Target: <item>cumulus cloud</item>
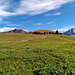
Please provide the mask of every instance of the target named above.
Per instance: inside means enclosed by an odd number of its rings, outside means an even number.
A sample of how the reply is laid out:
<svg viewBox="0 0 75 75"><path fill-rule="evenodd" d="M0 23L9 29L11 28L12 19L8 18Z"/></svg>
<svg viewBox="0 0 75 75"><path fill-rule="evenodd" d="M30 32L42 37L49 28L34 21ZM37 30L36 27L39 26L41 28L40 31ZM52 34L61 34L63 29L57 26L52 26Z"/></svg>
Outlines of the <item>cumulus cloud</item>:
<svg viewBox="0 0 75 75"><path fill-rule="evenodd" d="M16 27L11 28L9 27L2 27L4 28L0 28L0 32L10 31L11 30L16 29Z"/></svg>
<svg viewBox="0 0 75 75"><path fill-rule="evenodd" d="M16 27L2 27L4 28L0 28L0 32L4 32L12 30L17 29ZM28 31L29 30L23 29L24 31Z"/></svg>
<svg viewBox="0 0 75 75"><path fill-rule="evenodd" d="M4 32L16 29L16 27L2 27L4 28L0 28L0 32ZM29 31L25 29L24 29L22 30Z"/></svg>
<svg viewBox="0 0 75 75"><path fill-rule="evenodd" d="M12 12L10 12L9 6L11 8L12 8L11 5L12 4L15 4L13 2L11 4L11 2L12 0L1 0L0 3L0 16L7 16L20 15L26 14L27 15L34 15L41 14L48 11L56 9L60 7L64 4L66 3L75 1L75 0L23 0L17 1L17 3L14 1L16 3L17 5L15 8L11 9ZM58 15L61 13L58 13L54 15ZM13 6L14 6L15 5L13 5Z"/></svg>

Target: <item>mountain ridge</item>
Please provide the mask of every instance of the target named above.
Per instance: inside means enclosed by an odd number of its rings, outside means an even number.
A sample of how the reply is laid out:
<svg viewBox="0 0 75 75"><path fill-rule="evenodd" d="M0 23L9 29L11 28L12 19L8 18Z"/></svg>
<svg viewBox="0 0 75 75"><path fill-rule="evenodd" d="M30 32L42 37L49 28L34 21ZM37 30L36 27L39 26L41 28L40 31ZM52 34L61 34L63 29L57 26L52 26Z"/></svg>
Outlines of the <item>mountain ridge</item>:
<svg viewBox="0 0 75 75"><path fill-rule="evenodd" d="M25 30L21 29L14 29L14 30L3 32L1 33L27 33Z"/></svg>
<svg viewBox="0 0 75 75"><path fill-rule="evenodd" d="M75 28L72 28L67 31L62 34L73 36L75 36Z"/></svg>

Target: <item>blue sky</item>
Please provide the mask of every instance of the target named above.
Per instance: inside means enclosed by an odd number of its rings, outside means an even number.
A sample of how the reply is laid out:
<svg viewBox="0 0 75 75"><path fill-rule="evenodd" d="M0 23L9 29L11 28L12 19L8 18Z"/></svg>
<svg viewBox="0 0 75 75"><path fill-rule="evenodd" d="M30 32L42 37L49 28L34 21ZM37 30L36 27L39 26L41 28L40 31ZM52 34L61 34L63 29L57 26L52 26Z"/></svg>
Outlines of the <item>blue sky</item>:
<svg viewBox="0 0 75 75"><path fill-rule="evenodd" d="M12 30L16 28L19 29L23 29L29 31L33 31L41 29L54 30L60 30L58 31L63 32L67 31L67 30L75 27L75 0L1 0L0 3L0 32L2 32Z"/></svg>

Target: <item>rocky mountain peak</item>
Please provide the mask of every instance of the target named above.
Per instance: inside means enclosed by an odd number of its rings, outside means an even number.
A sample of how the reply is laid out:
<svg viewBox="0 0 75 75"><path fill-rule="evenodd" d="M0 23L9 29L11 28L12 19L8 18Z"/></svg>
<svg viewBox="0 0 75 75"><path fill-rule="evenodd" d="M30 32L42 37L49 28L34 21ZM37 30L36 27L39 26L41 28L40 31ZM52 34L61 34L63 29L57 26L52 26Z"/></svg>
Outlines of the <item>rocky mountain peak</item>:
<svg viewBox="0 0 75 75"><path fill-rule="evenodd" d="M69 35L75 35L75 28L71 28L73 29L70 29L67 31L62 34Z"/></svg>

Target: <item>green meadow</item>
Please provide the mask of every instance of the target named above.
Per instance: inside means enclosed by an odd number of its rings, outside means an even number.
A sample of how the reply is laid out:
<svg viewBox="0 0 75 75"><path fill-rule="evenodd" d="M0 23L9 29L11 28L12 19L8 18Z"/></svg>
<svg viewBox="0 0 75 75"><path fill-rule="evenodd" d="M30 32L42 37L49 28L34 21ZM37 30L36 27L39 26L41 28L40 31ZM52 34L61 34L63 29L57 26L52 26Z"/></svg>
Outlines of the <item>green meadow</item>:
<svg viewBox="0 0 75 75"><path fill-rule="evenodd" d="M68 36L64 35L57 35L53 34L49 35L42 35L28 34L12 33L0 33L0 75L75 75L75 37Z"/></svg>

